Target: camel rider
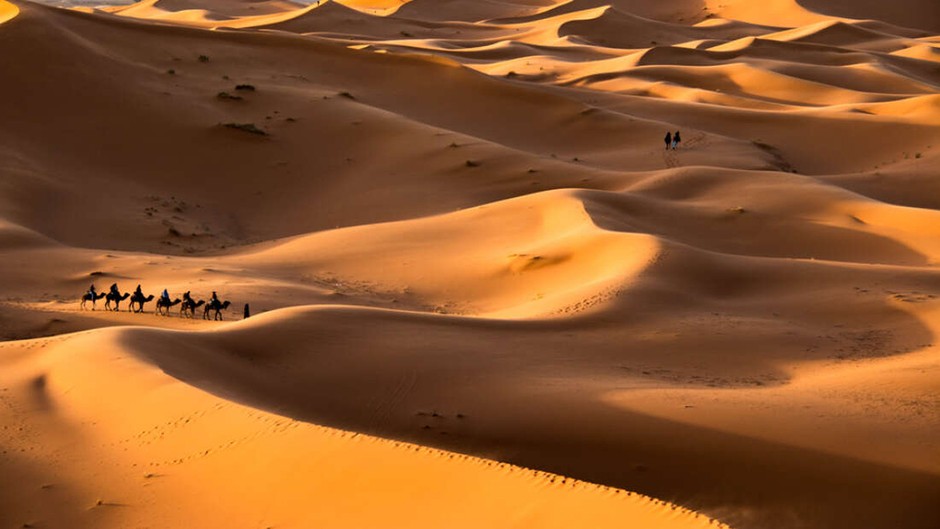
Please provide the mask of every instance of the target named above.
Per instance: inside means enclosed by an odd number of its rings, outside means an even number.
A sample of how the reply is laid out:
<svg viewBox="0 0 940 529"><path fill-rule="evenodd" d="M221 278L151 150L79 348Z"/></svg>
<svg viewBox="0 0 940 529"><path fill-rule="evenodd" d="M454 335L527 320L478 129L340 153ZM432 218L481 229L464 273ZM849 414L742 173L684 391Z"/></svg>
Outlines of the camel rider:
<svg viewBox="0 0 940 529"><path fill-rule="evenodd" d="M186 291L183 295L183 300L184 302L188 302L192 301L191 294L190 296L190 291Z"/></svg>
<svg viewBox="0 0 940 529"><path fill-rule="evenodd" d="M139 284L138 284L135 291L134 296L134 297L143 298L144 296L141 289L141 285Z"/></svg>
<svg viewBox="0 0 940 529"><path fill-rule="evenodd" d="M167 289L165 288L162 293L161 297L164 301L168 302L170 301L170 297Z"/></svg>
<svg viewBox="0 0 940 529"><path fill-rule="evenodd" d="M110 286L110 293L117 297L119 297L120 296L117 284L115 283Z"/></svg>
<svg viewBox="0 0 940 529"><path fill-rule="evenodd" d="M96 288L94 284L90 284L92 285L89 288L88 293L92 299L95 299L97 296Z"/></svg>
<svg viewBox="0 0 940 529"><path fill-rule="evenodd" d="M216 291L213 291L211 296L210 305L216 305L220 304Z"/></svg>

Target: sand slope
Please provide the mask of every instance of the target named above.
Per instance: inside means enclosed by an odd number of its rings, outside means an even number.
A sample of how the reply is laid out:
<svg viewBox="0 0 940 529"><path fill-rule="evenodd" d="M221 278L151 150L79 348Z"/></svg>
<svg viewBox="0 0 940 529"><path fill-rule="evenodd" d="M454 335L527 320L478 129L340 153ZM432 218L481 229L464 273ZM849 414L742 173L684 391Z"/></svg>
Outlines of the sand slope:
<svg viewBox="0 0 940 529"><path fill-rule="evenodd" d="M932 529L940 525L935 503L940 494L940 362L935 337L940 329L940 150L940 79L934 2L572 0L322 2L153 0L128 6L68 10L0 0L0 50L0 120L0 398L0 521L12 527L363 527L558 527L585 526ZM142 314L80 310L77 297L91 284L206 299L214 291L232 303L221 322L155 315L152 299ZM680 149L664 150L662 137L680 129ZM239 322L246 302L255 316Z"/></svg>
<svg viewBox="0 0 940 529"><path fill-rule="evenodd" d="M175 526L284 527L381 525L388 527L477 527L481 524L559 528L586 522L596 526L619 526L625 518L655 528L717 527L709 519L647 497L546 473L436 450L311 425L241 406L194 389L123 352L121 331L103 331L61 341L57 339L24 342L22 346L5 347L0 415L5 425L0 437L4 452L0 464L5 479L17 480L16 490L7 489L0 501L0 522L10 526L125 527L143 525ZM54 437L14 453L11 447Z"/></svg>

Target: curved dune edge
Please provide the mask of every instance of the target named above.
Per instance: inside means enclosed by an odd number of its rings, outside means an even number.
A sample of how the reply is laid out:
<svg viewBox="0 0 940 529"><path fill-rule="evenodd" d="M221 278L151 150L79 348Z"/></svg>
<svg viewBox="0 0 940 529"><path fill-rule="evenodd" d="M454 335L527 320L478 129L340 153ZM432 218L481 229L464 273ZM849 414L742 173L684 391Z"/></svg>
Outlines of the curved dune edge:
<svg viewBox="0 0 940 529"><path fill-rule="evenodd" d="M825 20L831 20L835 18L806 9L796 0L773 0L757 3L746 0L708 0L705 4L723 17L752 23L790 27L816 23Z"/></svg>
<svg viewBox="0 0 940 529"><path fill-rule="evenodd" d="M379 16L387 16L395 13L412 0L324 0L323 3L330 2L335 2L343 5L349 8Z"/></svg>
<svg viewBox="0 0 940 529"><path fill-rule="evenodd" d="M318 8L322 4L314 3L304 7L297 4L297 9L290 9L266 14L252 15L237 15L225 13L210 9L200 9L168 10L161 7L160 0L146 0L129 5L109 8L108 11L118 16L144 20L156 21L189 26L211 29L221 28L244 29L281 23L300 17Z"/></svg>
<svg viewBox="0 0 940 529"><path fill-rule="evenodd" d="M4 0L0 0L0 24L1 24L10 20L17 16L19 13L19 8L13 4Z"/></svg>
<svg viewBox="0 0 940 529"><path fill-rule="evenodd" d="M418 296L422 299L451 309L447 311L497 318L531 318L575 312L575 308L592 304L585 301L606 299L635 280L661 252L660 240L648 235L601 229L585 208L588 199L571 190L555 190L433 217L330 231L296 237L272 247L232 259L234 263L258 269L275 269L322 276L328 272L336 282L374 285L384 291Z"/></svg>
<svg viewBox="0 0 940 529"><path fill-rule="evenodd" d="M26 454L21 458L0 457L0 484L7 492L2 501L12 502L0 510L0 524L28 526L125 527L152 524L166 526L285 527L507 527L620 527L631 525L664 529L728 527L686 509L638 494L488 460L307 424L233 403L184 384L127 353L120 345L121 330L101 330L58 338L0 345L0 386L9 390L0 395L0 418L16 432L0 431L0 443L6 452Z"/></svg>

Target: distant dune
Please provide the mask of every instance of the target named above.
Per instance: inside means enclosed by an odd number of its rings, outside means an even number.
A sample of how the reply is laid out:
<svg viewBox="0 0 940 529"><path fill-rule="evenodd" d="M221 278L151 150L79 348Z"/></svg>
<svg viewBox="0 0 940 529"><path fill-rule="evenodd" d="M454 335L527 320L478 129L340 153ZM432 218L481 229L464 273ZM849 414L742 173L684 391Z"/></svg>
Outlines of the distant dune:
<svg viewBox="0 0 940 529"><path fill-rule="evenodd" d="M934 1L742 0L403 1L148 0L128 5L70 2L64 7L0 0L0 490L0 525L12 527L440 528L597 527L783 529L934 529L940 525L940 268L940 4ZM106 299L79 301L92 282L100 293L118 284L121 311L105 310ZM145 295L140 313L127 310L137 284ZM172 298L167 315L154 314L163 288ZM663 141L678 131L682 140L674 150ZM229 304L208 311L212 293ZM184 292L198 303L186 318Z"/></svg>

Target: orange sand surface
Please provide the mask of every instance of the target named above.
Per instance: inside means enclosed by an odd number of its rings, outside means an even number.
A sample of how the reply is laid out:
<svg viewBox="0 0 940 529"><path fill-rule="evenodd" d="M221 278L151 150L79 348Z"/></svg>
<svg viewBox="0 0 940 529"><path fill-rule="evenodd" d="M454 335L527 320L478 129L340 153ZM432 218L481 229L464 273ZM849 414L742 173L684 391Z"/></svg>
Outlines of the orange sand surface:
<svg viewBox="0 0 940 529"><path fill-rule="evenodd" d="M940 138L940 5L932 0L662 0L350 0L295 3L285 0L147 0L122 7L0 2L0 528L311 528L589 527L787 529L935 529L940 526ZM90 283L146 294L228 299L220 321L181 317L179 303L157 316L152 297L138 313L78 302ZM664 149L664 134L682 130L678 150Z"/></svg>

